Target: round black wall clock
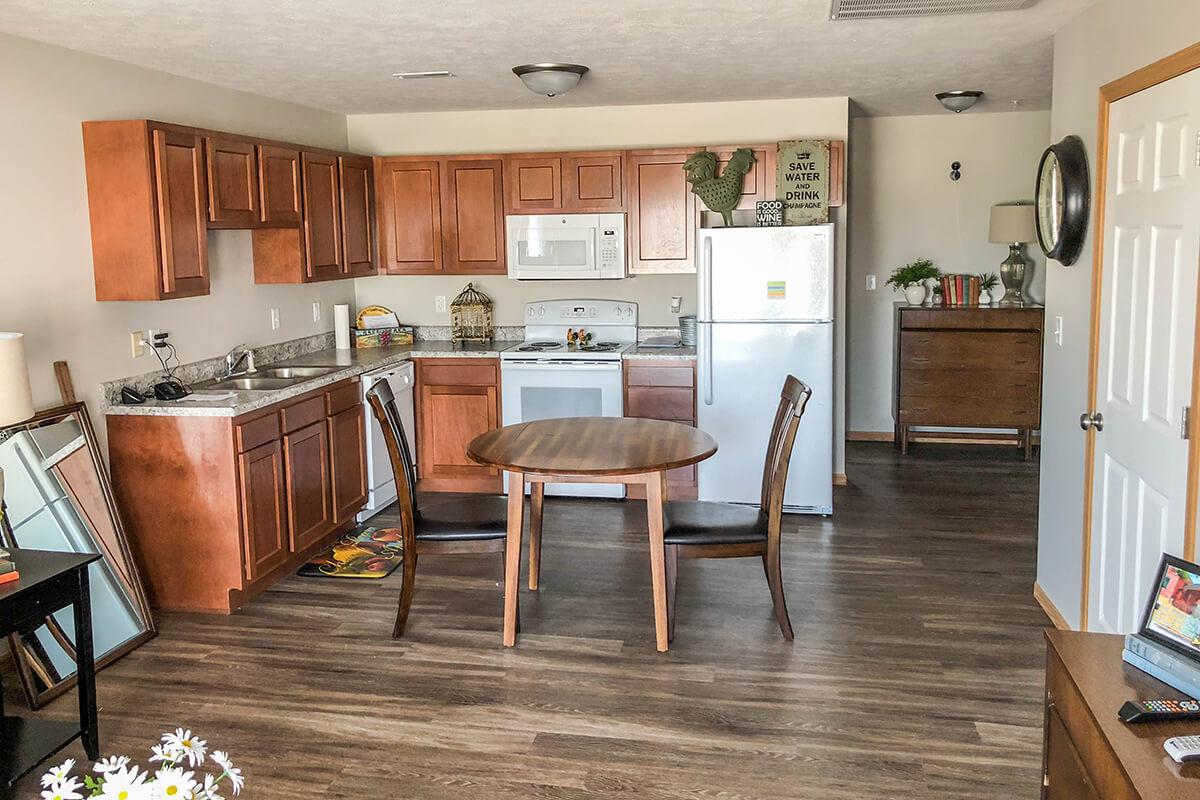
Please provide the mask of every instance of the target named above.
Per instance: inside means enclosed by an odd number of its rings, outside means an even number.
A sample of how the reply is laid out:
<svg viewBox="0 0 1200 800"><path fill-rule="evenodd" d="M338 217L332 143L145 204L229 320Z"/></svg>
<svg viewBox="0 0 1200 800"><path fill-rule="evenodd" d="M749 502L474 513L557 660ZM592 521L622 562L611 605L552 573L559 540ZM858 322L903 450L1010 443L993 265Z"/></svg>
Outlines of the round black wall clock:
<svg viewBox="0 0 1200 800"><path fill-rule="evenodd" d="M1048 258L1057 260L1065 266L1071 266L1078 258L1086 235L1090 205L1090 182L1087 158L1082 140L1077 136L1071 135L1046 149L1039 164L1036 189L1036 227L1039 244Z"/></svg>

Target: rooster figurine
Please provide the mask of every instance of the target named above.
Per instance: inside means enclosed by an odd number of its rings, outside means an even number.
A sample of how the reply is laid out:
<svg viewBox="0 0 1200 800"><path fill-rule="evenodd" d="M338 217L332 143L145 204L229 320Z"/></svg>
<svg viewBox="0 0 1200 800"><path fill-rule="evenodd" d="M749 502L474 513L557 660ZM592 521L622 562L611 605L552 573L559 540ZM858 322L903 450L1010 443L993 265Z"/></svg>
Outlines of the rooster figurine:
<svg viewBox="0 0 1200 800"><path fill-rule="evenodd" d="M714 152L702 151L691 156L683 165L687 182L691 184L692 190L710 210L721 214L726 227L733 227L732 212L741 200L744 179L757 160L750 148L738 148L717 177L718 158Z"/></svg>

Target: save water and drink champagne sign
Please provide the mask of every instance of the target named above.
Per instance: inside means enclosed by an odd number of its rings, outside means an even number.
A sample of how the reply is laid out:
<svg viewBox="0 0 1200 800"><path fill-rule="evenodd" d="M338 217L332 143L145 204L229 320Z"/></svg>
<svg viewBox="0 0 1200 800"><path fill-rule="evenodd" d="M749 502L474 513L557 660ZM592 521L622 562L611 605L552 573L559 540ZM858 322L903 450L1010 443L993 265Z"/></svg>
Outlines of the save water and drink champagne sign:
<svg viewBox="0 0 1200 800"><path fill-rule="evenodd" d="M827 223L829 218L830 143L824 140L796 140L778 142L776 198L783 203L784 225L810 225Z"/></svg>

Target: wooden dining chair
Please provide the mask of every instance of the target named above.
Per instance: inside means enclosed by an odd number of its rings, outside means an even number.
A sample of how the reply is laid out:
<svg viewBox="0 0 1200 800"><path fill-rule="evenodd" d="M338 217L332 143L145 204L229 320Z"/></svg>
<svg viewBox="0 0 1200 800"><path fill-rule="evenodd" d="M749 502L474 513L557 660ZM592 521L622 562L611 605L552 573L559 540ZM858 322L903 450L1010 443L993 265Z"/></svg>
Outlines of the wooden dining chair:
<svg viewBox="0 0 1200 800"><path fill-rule="evenodd" d="M367 399L382 429L396 480L402 544L402 562L403 582L392 638L400 638L404 633L412 601L418 555L435 554L500 553L502 568L507 536L507 498L496 495L479 495L431 504L420 503L416 491L416 474L407 437L402 426L392 390L385 380L368 389Z"/></svg>
<svg viewBox="0 0 1200 800"><path fill-rule="evenodd" d="M780 562L780 546L783 500L792 450L800 421L812 390L790 374L785 381L767 445L759 508L727 503L688 501L668 501L664 506L664 535L668 606L668 639L674 639L675 603L679 558L700 558L761 557L777 620L785 639L791 641L794 637L786 606Z"/></svg>

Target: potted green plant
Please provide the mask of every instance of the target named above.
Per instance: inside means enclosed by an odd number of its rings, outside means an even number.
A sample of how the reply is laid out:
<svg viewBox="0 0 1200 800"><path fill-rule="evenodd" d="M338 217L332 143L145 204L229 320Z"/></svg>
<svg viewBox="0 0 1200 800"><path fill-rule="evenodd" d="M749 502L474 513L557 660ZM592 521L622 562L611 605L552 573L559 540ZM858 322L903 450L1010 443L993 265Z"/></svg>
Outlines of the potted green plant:
<svg viewBox="0 0 1200 800"><path fill-rule="evenodd" d="M903 292L907 301L912 305L920 305L925 301L927 292L926 280L939 278L941 274L930 259L919 259L906 265L896 268L885 283Z"/></svg>
<svg viewBox="0 0 1200 800"><path fill-rule="evenodd" d="M992 272L979 274L980 282L980 304L989 304L1000 300L999 296L994 295L993 290L999 285L999 279L996 273Z"/></svg>

